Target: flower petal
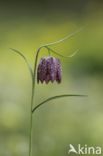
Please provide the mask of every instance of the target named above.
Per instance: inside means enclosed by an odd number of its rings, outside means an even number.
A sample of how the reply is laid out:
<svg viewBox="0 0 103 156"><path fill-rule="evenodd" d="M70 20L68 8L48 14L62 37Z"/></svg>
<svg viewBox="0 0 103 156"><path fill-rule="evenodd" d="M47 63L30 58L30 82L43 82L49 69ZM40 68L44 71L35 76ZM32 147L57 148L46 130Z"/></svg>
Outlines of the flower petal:
<svg viewBox="0 0 103 156"><path fill-rule="evenodd" d="M56 80L59 84L61 81L61 76L62 78L61 73L61 67L60 60L56 58L50 56L48 57L42 58L39 63L37 70L37 82L39 83L40 80L42 84L45 80L46 84L48 84L50 81L53 82Z"/></svg>

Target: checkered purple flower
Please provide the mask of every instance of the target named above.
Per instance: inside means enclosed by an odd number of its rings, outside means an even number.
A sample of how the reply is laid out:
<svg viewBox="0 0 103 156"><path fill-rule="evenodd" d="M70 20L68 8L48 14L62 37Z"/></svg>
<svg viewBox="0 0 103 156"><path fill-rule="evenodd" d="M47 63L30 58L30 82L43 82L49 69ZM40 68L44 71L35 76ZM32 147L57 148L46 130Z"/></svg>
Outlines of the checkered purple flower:
<svg viewBox="0 0 103 156"><path fill-rule="evenodd" d="M61 72L62 72L61 68L61 64L59 59L49 56L50 57L46 57L42 58L41 59L38 66L37 71L37 80L38 84L40 80L41 83L45 82L47 85L50 81L52 82L57 81L55 82L60 83L61 81L62 76Z"/></svg>

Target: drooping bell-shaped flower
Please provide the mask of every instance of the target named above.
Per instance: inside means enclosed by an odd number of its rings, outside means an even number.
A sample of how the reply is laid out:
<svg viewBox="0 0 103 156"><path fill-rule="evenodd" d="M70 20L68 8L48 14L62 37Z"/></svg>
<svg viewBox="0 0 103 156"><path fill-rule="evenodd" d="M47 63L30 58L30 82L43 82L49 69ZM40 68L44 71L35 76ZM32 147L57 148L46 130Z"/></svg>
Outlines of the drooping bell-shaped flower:
<svg viewBox="0 0 103 156"><path fill-rule="evenodd" d="M59 83L61 82L62 75L61 74L62 70L61 69L61 64L59 59L49 56L50 57L46 57L42 58L41 59L38 66L37 71L37 80L38 84L40 80L41 83L46 82L47 85L49 81L50 83L50 81L53 82L55 81Z"/></svg>

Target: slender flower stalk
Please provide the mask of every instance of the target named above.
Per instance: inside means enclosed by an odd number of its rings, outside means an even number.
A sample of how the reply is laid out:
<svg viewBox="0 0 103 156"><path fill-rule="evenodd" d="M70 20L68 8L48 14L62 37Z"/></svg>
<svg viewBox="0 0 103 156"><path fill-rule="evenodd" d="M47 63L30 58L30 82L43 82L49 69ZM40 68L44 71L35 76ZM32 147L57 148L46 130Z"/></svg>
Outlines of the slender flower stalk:
<svg viewBox="0 0 103 156"><path fill-rule="evenodd" d="M53 53L61 57L67 58L72 57L76 54L78 50L75 51L72 55L66 56L63 55L57 52L50 47L53 45L55 45L65 41L66 40L70 38L82 30L84 28L82 28L74 32L67 36L55 42L54 42L40 46L37 51L36 54L34 64L33 70L32 67L31 68L30 64L27 59L23 54L23 53L15 49L11 48L10 49L14 52L20 55L24 60L27 65L28 68L31 76L32 84L31 97L30 114L30 124L29 141L29 156L32 156L32 132L33 118L33 114L39 107L52 100L65 97L83 97L87 95L71 94L57 95L49 98L43 101L35 106L34 105L35 101L36 79L37 76L37 82L41 81L42 84L44 81L48 84L49 81L53 82L56 81L59 83L61 82L61 65L59 59L50 56L50 54ZM41 59L37 69L38 57L40 52L42 48L44 48L48 50L48 54L49 56Z"/></svg>
<svg viewBox="0 0 103 156"><path fill-rule="evenodd" d="M31 114L33 105L34 99L34 82L32 85L32 90L31 101L30 114L30 128L29 141L29 156L31 156L31 152L32 138L32 112Z"/></svg>

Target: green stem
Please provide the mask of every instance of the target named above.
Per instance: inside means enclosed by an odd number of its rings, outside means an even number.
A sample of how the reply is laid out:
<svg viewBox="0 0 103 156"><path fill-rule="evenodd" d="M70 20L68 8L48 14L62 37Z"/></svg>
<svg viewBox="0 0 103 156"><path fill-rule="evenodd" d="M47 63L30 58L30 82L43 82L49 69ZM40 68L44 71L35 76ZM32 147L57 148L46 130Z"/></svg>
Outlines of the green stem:
<svg viewBox="0 0 103 156"><path fill-rule="evenodd" d="M30 131L29 144L29 156L31 156L31 152L32 138L32 109L34 98L34 80L32 80L32 90L31 101L30 114Z"/></svg>
<svg viewBox="0 0 103 156"><path fill-rule="evenodd" d="M34 66L34 71L32 79L32 87L31 100L30 114L30 130L29 143L29 156L31 156L32 150L32 116L33 118L32 110L34 102L35 92L36 76L36 72L37 64L39 53L41 49L42 48L44 47L41 47L37 50L36 55Z"/></svg>

